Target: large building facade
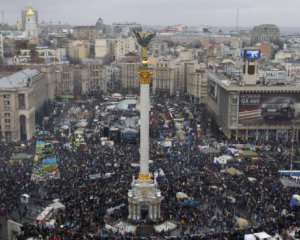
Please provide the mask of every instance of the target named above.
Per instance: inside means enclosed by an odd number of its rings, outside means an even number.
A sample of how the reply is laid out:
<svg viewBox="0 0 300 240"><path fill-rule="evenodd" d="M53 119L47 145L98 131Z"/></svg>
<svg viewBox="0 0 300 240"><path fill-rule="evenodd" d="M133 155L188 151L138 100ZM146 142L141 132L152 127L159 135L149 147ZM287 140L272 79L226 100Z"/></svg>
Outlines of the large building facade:
<svg viewBox="0 0 300 240"><path fill-rule="evenodd" d="M0 81L0 97L1 101L0 108L1 115L0 116L0 133L1 141L11 142L22 141L31 139L36 129L35 122L35 114L37 110L41 108L43 104L47 99L47 89L45 85L46 84L45 75L37 70L33 69L25 69L9 76L3 77Z"/></svg>
<svg viewBox="0 0 300 240"><path fill-rule="evenodd" d="M227 137L238 139L264 141L276 140L277 141L289 141L292 137L298 139L298 134L300 127L300 108L298 107L300 102L300 85L258 85L230 82L226 77L219 73L207 71L208 87L207 105L212 114L214 119ZM293 133L291 135L291 129L293 129Z"/></svg>
<svg viewBox="0 0 300 240"><path fill-rule="evenodd" d="M252 44L270 42L275 42L279 40L280 36L280 31L279 27L273 24L261 24L263 25L254 26L251 32L251 42Z"/></svg>
<svg viewBox="0 0 300 240"><path fill-rule="evenodd" d="M101 61L90 59L85 59L83 60L82 81L82 93L100 92L105 93L107 92L107 71L106 66L103 65Z"/></svg>
<svg viewBox="0 0 300 240"><path fill-rule="evenodd" d="M115 60L119 61L123 59L127 53L131 52L135 52L137 50L134 38L107 38L105 39L96 39L95 44L95 57L98 58L102 58L108 56L112 56Z"/></svg>
<svg viewBox="0 0 300 240"><path fill-rule="evenodd" d="M97 26L77 26L73 28L73 38L76 40L88 40L93 42L97 39L100 38L101 34L101 29Z"/></svg>
<svg viewBox="0 0 300 240"><path fill-rule="evenodd" d="M124 93L137 93L138 91L139 84L138 79L138 75L137 73L139 69L140 63L139 63L137 55L133 53L129 53L122 61L117 62L117 63L120 67L121 71L121 88Z"/></svg>

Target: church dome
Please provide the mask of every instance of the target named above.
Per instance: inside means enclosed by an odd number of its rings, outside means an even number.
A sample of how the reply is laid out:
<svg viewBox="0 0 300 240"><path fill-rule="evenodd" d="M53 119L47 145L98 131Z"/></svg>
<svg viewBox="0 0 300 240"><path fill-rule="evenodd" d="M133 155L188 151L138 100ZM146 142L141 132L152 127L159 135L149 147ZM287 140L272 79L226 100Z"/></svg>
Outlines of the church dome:
<svg viewBox="0 0 300 240"><path fill-rule="evenodd" d="M35 15L31 7L29 7L26 13L26 16L34 16Z"/></svg>

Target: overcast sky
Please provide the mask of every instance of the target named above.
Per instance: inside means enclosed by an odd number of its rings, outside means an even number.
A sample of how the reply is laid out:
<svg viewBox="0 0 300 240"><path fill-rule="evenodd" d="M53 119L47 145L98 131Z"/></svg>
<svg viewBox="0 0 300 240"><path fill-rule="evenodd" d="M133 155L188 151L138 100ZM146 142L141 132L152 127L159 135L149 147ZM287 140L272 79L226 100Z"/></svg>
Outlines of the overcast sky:
<svg viewBox="0 0 300 240"><path fill-rule="evenodd" d="M273 23L281 26L300 27L300 0L0 0L0 10L4 11L5 22L12 24L21 19L20 12L31 2L33 8L39 11L39 21L66 22L75 25L84 25L95 24L96 20L101 16L105 24L110 24L114 22L135 22L147 25L166 25L183 24L193 26L204 24L215 26L235 26L236 22L237 10L239 7L239 26L251 26L266 23Z"/></svg>

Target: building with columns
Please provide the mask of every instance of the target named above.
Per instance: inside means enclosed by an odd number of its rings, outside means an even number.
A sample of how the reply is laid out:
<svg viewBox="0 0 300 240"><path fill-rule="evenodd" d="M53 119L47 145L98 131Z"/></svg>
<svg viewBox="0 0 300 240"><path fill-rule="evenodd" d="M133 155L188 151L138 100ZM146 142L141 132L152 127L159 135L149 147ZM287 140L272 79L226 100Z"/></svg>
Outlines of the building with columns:
<svg viewBox="0 0 300 240"><path fill-rule="evenodd" d="M171 61L166 59L160 59L155 63L154 67L153 78L152 89L152 93L154 94L167 93L171 96L175 94L175 85L174 87L175 79L175 70L174 66L171 65Z"/></svg>
<svg viewBox="0 0 300 240"><path fill-rule="evenodd" d="M190 74L190 75L187 82L187 93L190 97L193 102L196 103L206 103L207 101L207 77L205 72L205 68L201 68L203 69L198 69L191 73Z"/></svg>
<svg viewBox="0 0 300 240"><path fill-rule="evenodd" d="M94 91L98 91L104 93L108 92L107 91L107 70L106 66L103 65L101 61L92 59L83 59L82 61L83 65L82 76L82 85L81 90L82 88L82 93L89 93Z"/></svg>
<svg viewBox="0 0 300 240"><path fill-rule="evenodd" d="M120 66L121 72L120 71L121 77L121 88L124 93L137 93L138 91L139 84L138 80L138 76L137 72L139 68L140 64L140 63L136 54L134 53L128 53L122 60L117 62L117 65Z"/></svg>
<svg viewBox="0 0 300 240"><path fill-rule="evenodd" d="M0 137L2 141L9 142L23 141L31 139L36 129L35 116L36 111L42 107L44 102L47 100L47 89L45 85L46 80L44 74L35 69L25 69L0 79Z"/></svg>

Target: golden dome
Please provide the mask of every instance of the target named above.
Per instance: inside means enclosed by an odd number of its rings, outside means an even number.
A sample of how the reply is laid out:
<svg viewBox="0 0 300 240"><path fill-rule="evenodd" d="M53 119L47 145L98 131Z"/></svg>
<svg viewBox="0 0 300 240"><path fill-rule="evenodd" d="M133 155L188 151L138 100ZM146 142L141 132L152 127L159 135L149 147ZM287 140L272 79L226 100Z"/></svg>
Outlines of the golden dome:
<svg viewBox="0 0 300 240"><path fill-rule="evenodd" d="M32 9L33 8L29 7L26 13L26 16L34 16L35 14Z"/></svg>

